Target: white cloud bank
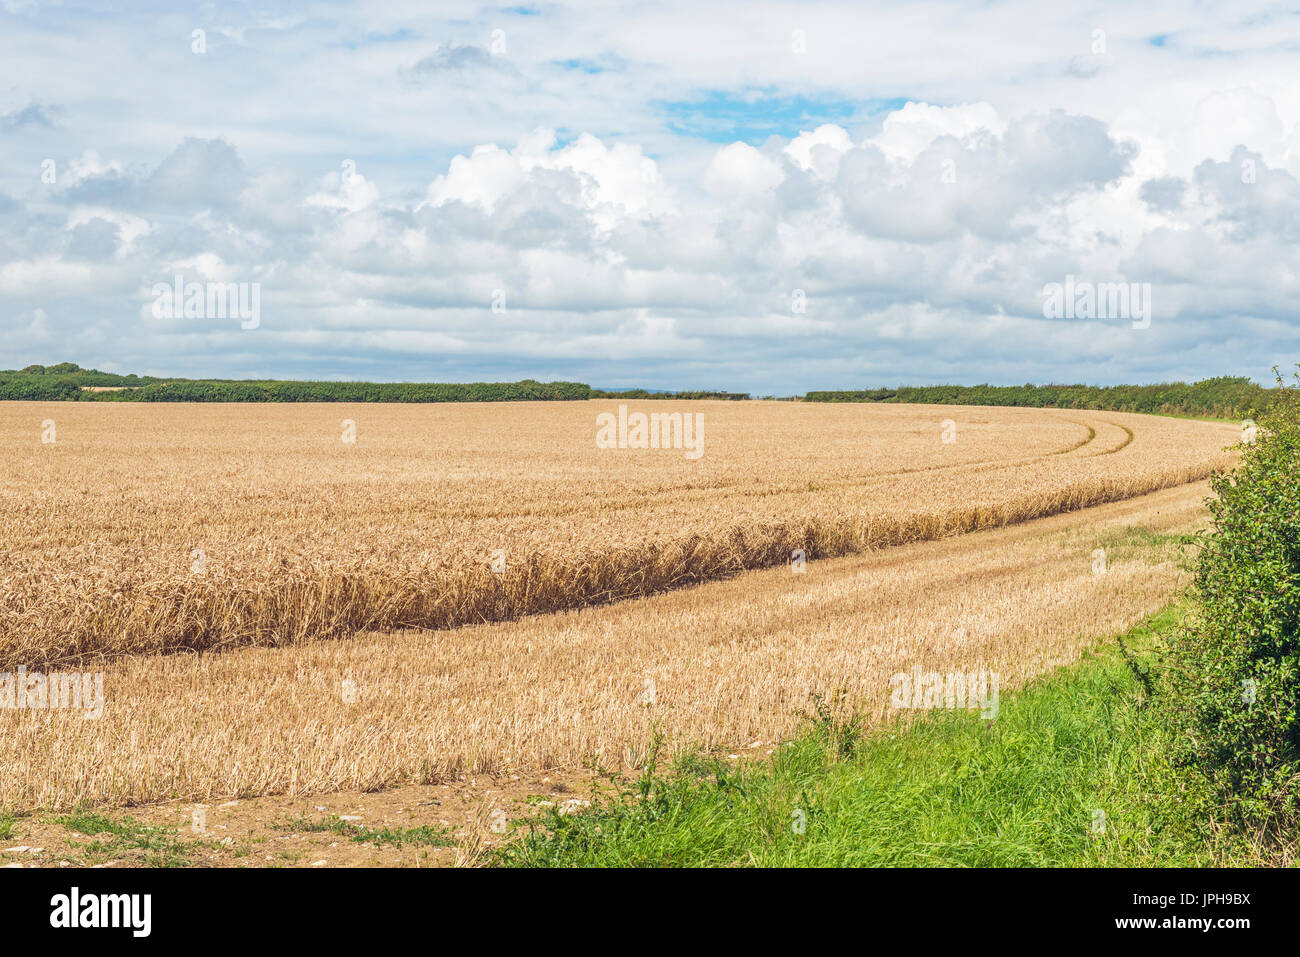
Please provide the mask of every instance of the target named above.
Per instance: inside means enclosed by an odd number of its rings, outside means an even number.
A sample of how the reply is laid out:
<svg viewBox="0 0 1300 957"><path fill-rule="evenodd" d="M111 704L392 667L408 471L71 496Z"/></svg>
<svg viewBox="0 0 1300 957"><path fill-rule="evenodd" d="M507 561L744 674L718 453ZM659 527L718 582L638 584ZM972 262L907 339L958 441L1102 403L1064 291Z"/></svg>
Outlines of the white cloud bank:
<svg viewBox="0 0 1300 957"><path fill-rule="evenodd" d="M566 7L509 20L505 53L489 46L500 11L465 7L472 37L403 10L371 23L344 19L329 37L311 16L211 31L206 61L181 48L154 57L191 96L189 112L172 108L175 90L124 75L122 92L105 94L75 63L46 86L4 92L0 154L14 174L0 178L0 365L67 360L140 371L407 378L570 377L601 384L795 391L911 381L1144 381L1237 372L1264 377L1270 364L1300 358L1300 97L1296 64L1280 53L1300 32L1294 16L1267 10L1209 30L1175 7L1132 16L1114 7L1106 54L1088 60L1092 28L1011 5L990 7L981 21L946 7L899 7L872 26L911 50L855 56L830 23L810 22L805 60L741 20L711 57L689 29L671 51L660 10L589 28ZM145 291L179 273L212 281L261 283L263 322L251 332L217 320L151 322ZM1152 325L1043 318L1042 289L1067 277L1152 284ZM31 40L57 16L71 35L83 28L76 6L10 13L0 46L21 67L56 61L57 45ZM711 142L681 128L682 110L737 133ZM778 135L744 132L799 104ZM119 55L138 39L124 32L89 55ZM814 116L820 103L859 105L840 120ZM117 123L102 126L102 96L116 97ZM948 10L929 33L899 30ZM887 107L871 106L912 88L925 93ZM49 183L31 157L49 157L57 173ZM801 7L780 14L803 24ZM962 36L966 57L948 55ZM252 56L274 47L280 61Z"/></svg>

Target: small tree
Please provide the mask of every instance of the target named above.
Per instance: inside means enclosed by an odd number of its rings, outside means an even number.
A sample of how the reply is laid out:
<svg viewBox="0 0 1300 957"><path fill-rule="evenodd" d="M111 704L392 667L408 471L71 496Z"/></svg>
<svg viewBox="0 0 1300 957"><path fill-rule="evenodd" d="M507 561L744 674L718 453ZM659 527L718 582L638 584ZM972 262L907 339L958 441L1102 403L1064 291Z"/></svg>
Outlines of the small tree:
<svg viewBox="0 0 1300 957"><path fill-rule="evenodd" d="M1194 611L1171 643L1167 664L1176 767L1205 777L1234 812L1238 823L1264 827L1296 821L1300 809L1300 388L1287 388L1279 373L1277 397L1253 431L1249 422L1243 428L1244 450L1234 471L1213 478L1212 528L1203 538L1194 578Z"/></svg>

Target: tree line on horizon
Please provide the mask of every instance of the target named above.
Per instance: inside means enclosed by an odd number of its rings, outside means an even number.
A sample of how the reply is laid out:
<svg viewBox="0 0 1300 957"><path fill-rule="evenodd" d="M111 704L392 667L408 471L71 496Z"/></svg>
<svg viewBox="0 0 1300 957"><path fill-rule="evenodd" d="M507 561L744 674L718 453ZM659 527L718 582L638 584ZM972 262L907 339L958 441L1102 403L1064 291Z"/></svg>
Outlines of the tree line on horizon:
<svg viewBox="0 0 1300 957"><path fill-rule="evenodd" d="M1260 413L1271 405L1278 390L1265 388L1245 377L1222 376L1189 383L1178 382L1143 385L1092 386L1084 385L1037 385L997 386L985 384L974 386L947 385L840 391L812 391L803 396L805 402L859 402L996 406L1103 410L1155 414L1234 418Z"/></svg>
<svg viewBox="0 0 1300 957"><path fill-rule="evenodd" d="M712 390L652 392L644 389L600 390L579 382L544 382L528 379L512 382L445 383L387 383L281 380L239 380L167 378L103 372L67 362L49 366L31 365L19 370L0 370L0 400L176 402L385 402L406 403L519 401L572 401L594 399L692 400L696 399L749 400L750 394ZM1245 377L1222 376L1191 383L1103 386L1073 385L962 386L948 385L810 392L793 400L812 402L856 402L1041 407L1233 418L1258 414L1269 406L1276 390L1266 389Z"/></svg>

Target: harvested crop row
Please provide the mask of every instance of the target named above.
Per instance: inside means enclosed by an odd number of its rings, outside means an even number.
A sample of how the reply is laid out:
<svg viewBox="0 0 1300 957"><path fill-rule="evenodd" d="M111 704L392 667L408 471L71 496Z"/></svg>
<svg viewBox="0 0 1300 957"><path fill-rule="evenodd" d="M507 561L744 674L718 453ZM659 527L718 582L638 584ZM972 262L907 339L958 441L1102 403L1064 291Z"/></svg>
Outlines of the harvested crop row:
<svg viewBox="0 0 1300 957"><path fill-rule="evenodd" d="M445 628L636 597L789 561L795 549L811 560L1023 521L1202 479L1224 461L1235 430L1220 425L1120 414L1048 410L845 406L742 402L628 403L629 409L702 415L703 445L696 460L680 449L597 448L596 417L617 403L435 406L181 406L0 404L0 452L7 463L0 490L0 669L38 668L107 656L255 645L281 646L402 627Z"/></svg>
<svg viewBox="0 0 1300 957"><path fill-rule="evenodd" d="M985 670L997 672L1001 694L1056 665L1074 660L1084 646L1128 628L1169 601L1187 578L1178 565L1181 535L1205 521L1203 483L1014 527L809 565L801 575L782 567L629 603L454 630L376 634L285 649L243 649L224 655L179 655L121 660L105 666L103 714L97 721L70 711L0 711L0 810L60 809L79 804L121 805L174 799L213 802L241 796L368 790L405 782L440 782L467 773L575 768L595 759L610 768L640 764L657 729L670 755L677 746L725 747L760 754L798 729L819 694L823 701L876 718L889 716L893 674Z"/></svg>

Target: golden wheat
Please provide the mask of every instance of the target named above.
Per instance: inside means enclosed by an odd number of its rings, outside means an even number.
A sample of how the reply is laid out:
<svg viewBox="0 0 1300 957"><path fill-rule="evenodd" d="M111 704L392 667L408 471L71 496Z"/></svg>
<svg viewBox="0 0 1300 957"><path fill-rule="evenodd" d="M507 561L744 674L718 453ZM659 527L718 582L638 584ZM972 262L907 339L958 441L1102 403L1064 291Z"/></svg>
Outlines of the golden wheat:
<svg viewBox="0 0 1300 957"><path fill-rule="evenodd" d="M174 405L0 403L0 451L6 463L0 497L0 668L39 668L105 656L253 645L280 646L380 629L445 628L640 596L786 562L796 548L817 559L1011 523L1194 481L1223 463L1233 430L1219 425L1114 413L917 406L838 406L757 402L628 403L633 410L702 412L705 454L694 462L678 450L598 449L595 417L615 402L466 405ZM355 425L356 442L346 442L346 419Z"/></svg>
<svg viewBox="0 0 1300 957"><path fill-rule="evenodd" d="M1131 531L1185 532L1203 522L1204 483L1018 526L808 565L802 575L783 567L632 602L446 631L373 634L297 647L123 659L105 665L105 707L99 721L62 711L0 711L0 809L14 811L181 800L210 801L280 792L299 795L447 780L466 773L574 767L595 760L611 768L642 763L657 729L668 746L724 747L761 755L798 728L816 693L877 719L889 713L890 675L919 668L941 672L982 668L999 672L1002 693L1164 606L1184 582L1176 546ZM1105 574L1099 574L1094 552L1105 549Z"/></svg>

